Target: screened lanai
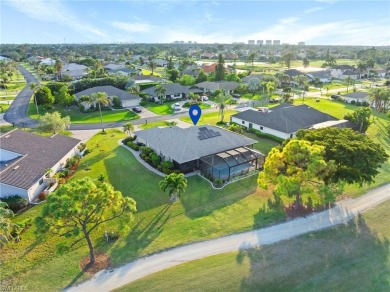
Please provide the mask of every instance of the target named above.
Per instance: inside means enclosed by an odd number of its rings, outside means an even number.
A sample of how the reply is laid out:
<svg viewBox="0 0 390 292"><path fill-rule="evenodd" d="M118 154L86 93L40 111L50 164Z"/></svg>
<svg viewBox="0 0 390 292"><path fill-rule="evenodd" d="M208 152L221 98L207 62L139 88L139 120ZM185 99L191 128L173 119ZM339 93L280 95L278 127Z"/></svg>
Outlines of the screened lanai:
<svg viewBox="0 0 390 292"><path fill-rule="evenodd" d="M254 170L259 169L263 167L264 159L264 155L261 153L249 148L245 147L242 147L227 151L225 151L211 155L200 158L199 169L206 177L209 176L213 177L215 179L220 179L224 181L227 181L234 177L239 176Z"/></svg>

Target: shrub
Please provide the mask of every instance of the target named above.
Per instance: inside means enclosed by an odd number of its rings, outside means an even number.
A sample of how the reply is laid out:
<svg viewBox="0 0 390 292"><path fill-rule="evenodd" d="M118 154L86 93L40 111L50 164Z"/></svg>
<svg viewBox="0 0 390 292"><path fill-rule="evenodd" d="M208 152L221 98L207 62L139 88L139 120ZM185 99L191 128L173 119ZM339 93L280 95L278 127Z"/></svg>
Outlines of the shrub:
<svg viewBox="0 0 390 292"><path fill-rule="evenodd" d="M150 156L151 153L154 153L153 149L149 147L145 146L141 146L140 148L142 153L146 155L146 156Z"/></svg>
<svg viewBox="0 0 390 292"><path fill-rule="evenodd" d="M223 180L218 178L214 180L216 181L214 182L217 187L221 187L223 184Z"/></svg>
<svg viewBox="0 0 390 292"><path fill-rule="evenodd" d="M122 143L126 145L127 145L127 144L130 140L131 142L135 141L137 137L136 136L135 134L133 137L127 137L122 140Z"/></svg>
<svg viewBox="0 0 390 292"><path fill-rule="evenodd" d="M131 141L128 141L127 143L127 147L128 146L134 150L137 151L139 151L140 147L135 143ZM142 156L141 157L142 159Z"/></svg>
<svg viewBox="0 0 390 292"><path fill-rule="evenodd" d="M174 168L174 164L170 161L164 161L162 164L162 166L163 168L172 169Z"/></svg>
<svg viewBox="0 0 390 292"><path fill-rule="evenodd" d="M146 106L147 105L147 101L143 99L142 99L139 104L141 106Z"/></svg>
<svg viewBox="0 0 390 292"><path fill-rule="evenodd" d="M120 97L114 96L112 100L113 108L118 109L119 109L123 108L122 104L119 98Z"/></svg>
<svg viewBox="0 0 390 292"><path fill-rule="evenodd" d="M154 167L156 167L161 163L161 159L156 153L152 153L150 157L151 159L151 161Z"/></svg>
<svg viewBox="0 0 390 292"><path fill-rule="evenodd" d="M84 143L80 143L78 146L78 150L81 152L86 148L86 144Z"/></svg>
<svg viewBox="0 0 390 292"><path fill-rule="evenodd" d="M40 201L44 201L47 197L47 196L44 192L40 192L39 196L38 197Z"/></svg>
<svg viewBox="0 0 390 292"><path fill-rule="evenodd" d="M358 101L356 103L357 106L362 106L362 102Z"/></svg>
<svg viewBox="0 0 390 292"><path fill-rule="evenodd" d="M354 104L356 104L356 102L357 101L353 100L349 103Z"/></svg>
<svg viewBox="0 0 390 292"><path fill-rule="evenodd" d="M82 156L86 156L87 154L91 153L91 150L90 149L86 149L83 154L85 154Z"/></svg>
<svg viewBox="0 0 390 292"><path fill-rule="evenodd" d="M365 101L363 103L362 101L362 106L366 107L369 106L369 103Z"/></svg>
<svg viewBox="0 0 390 292"><path fill-rule="evenodd" d="M66 168L70 168L76 165L78 161L77 157L75 156L70 158L69 157L66 161L66 165L65 166Z"/></svg>
<svg viewBox="0 0 390 292"><path fill-rule="evenodd" d="M7 203L9 209L10 209L15 213L28 206L28 200L18 195L12 195L4 198L1 198L1 201Z"/></svg>
<svg viewBox="0 0 390 292"><path fill-rule="evenodd" d="M250 132L261 138L265 138L276 142L279 143L281 143L285 140L283 139L270 134L260 132L260 131L253 129L249 129L249 133Z"/></svg>

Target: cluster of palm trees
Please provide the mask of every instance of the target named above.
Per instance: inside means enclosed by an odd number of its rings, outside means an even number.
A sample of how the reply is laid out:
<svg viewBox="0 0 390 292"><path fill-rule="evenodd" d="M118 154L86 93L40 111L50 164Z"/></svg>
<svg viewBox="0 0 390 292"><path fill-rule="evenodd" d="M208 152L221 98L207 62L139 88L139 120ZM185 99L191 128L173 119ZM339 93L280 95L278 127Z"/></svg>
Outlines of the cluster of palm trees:
<svg viewBox="0 0 390 292"><path fill-rule="evenodd" d="M372 107L373 107L379 112L384 112L388 110L389 109L390 95L390 89L388 88L373 88L369 90L369 99Z"/></svg>
<svg viewBox="0 0 390 292"><path fill-rule="evenodd" d="M96 92L91 94L91 96L81 96L80 95L79 102L83 102L86 103L91 106L91 105L95 105L97 104L99 109L101 126L102 128L102 132L105 132L103 121L102 111L101 110L102 106L108 106L111 104L111 100L108 97L107 93L103 92Z"/></svg>
<svg viewBox="0 0 390 292"><path fill-rule="evenodd" d="M11 219L14 215L12 211L10 210L5 202L0 201L0 247L1 247L9 242L12 238L12 232L16 226L16 224L12 223Z"/></svg>

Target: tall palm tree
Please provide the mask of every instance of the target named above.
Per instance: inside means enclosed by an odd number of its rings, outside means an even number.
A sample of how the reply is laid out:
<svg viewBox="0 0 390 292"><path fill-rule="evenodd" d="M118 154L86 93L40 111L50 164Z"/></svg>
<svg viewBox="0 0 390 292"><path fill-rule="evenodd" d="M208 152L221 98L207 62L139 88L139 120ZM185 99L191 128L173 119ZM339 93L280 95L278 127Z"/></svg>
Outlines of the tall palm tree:
<svg viewBox="0 0 390 292"><path fill-rule="evenodd" d="M255 52L251 52L248 56L247 58L247 62L252 64L252 72L254 68L254 62L256 57L256 53Z"/></svg>
<svg viewBox="0 0 390 292"><path fill-rule="evenodd" d="M57 76L61 77L61 72L63 68L63 64L61 60L60 59L56 59L55 62L54 66L57 74Z"/></svg>
<svg viewBox="0 0 390 292"><path fill-rule="evenodd" d="M155 68L156 70L157 64L157 63L152 60L151 60L148 65L148 66L151 70L152 71L151 75L153 75L154 71Z"/></svg>
<svg viewBox="0 0 390 292"><path fill-rule="evenodd" d="M172 201L176 201L178 196L180 197L185 191L187 187L187 179L185 178L183 173L172 173L170 174L165 176L164 179L159 182L159 185L160 189L164 192L167 190Z"/></svg>
<svg viewBox="0 0 390 292"><path fill-rule="evenodd" d="M16 224L13 224L10 219L14 215L12 211L11 210L6 207L8 207L6 203L0 201L0 247L3 245L7 244L12 237L11 233L14 228L15 226L16 228Z"/></svg>
<svg viewBox="0 0 390 292"><path fill-rule="evenodd" d="M369 90L369 97L368 97L371 103L371 106L374 106L377 111L380 112L387 109L390 98L390 90L385 88L373 88Z"/></svg>
<svg viewBox="0 0 390 292"><path fill-rule="evenodd" d="M347 76L344 80L344 82L347 87L347 94L348 92L349 86L354 84L354 80L351 76Z"/></svg>
<svg viewBox="0 0 390 292"><path fill-rule="evenodd" d="M39 91L40 87L41 89L40 84L35 83L31 83L29 86L32 91L33 91L34 99L35 104L37 113L39 116L39 112L37 103L36 94Z"/></svg>
<svg viewBox="0 0 390 292"><path fill-rule="evenodd" d="M102 131L103 132L105 132L103 125L103 120L102 116L101 105L106 105L106 106L110 104L110 101L107 95L107 93L103 92L97 92L92 94L91 95L91 103L98 103L99 108Z"/></svg>
<svg viewBox="0 0 390 292"><path fill-rule="evenodd" d="M365 61L361 60L360 59L357 63L357 68L359 72L359 79L361 79L361 73L363 72L367 69L367 65Z"/></svg>
<svg viewBox="0 0 390 292"><path fill-rule="evenodd" d="M165 98L166 92L166 88L159 84L157 85L156 85L155 89L155 93L158 97L160 103L162 103Z"/></svg>
<svg viewBox="0 0 390 292"><path fill-rule="evenodd" d="M225 95L225 93L224 92L220 92L222 93L218 94L215 100L216 106L217 106L219 110L219 114L221 118L220 122L223 122L224 120L224 112L226 105L229 101L231 98L231 96L229 95Z"/></svg>
<svg viewBox="0 0 390 292"><path fill-rule="evenodd" d="M130 134L128 135L132 136L132 132L134 131L134 127L133 123L129 122L125 123L123 126L123 130L124 132Z"/></svg>

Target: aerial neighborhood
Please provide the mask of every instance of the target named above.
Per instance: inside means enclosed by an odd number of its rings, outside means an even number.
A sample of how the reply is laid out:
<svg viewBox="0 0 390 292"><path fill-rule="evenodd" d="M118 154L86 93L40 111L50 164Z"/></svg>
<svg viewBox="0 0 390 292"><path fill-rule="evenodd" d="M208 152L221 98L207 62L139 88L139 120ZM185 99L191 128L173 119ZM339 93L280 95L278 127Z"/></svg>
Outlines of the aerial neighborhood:
<svg viewBox="0 0 390 292"><path fill-rule="evenodd" d="M111 10L103 0L107 24L119 30L109 33L67 15L58 24L75 31L76 26L87 34L116 38L120 31L135 35L157 29L168 41L145 42L107 41L70 43L49 33L41 33L58 41L10 40L0 45L0 291L317 291L390 291L390 285L390 158L390 46L372 43L333 44L307 43L284 38L265 34L263 41L255 33L246 41L219 41L208 38L204 42L174 40L156 24L122 22L118 19L109 23ZM162 2L159 13L169 13L170 9L180 10L178 18L186 14L175 4ZM287 18L274 25L286 29L298 20ZM6 9L34 16L15 4L7 4ZM119 3L112 6L133 5L134 11L151 4ZM321 6L304 10L306 15L327 9ZM248 12L264 2L242 4ZM205 14L203 18L211 23L219 20Z"/></svg>

